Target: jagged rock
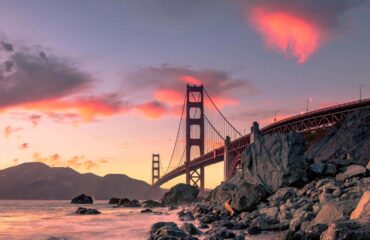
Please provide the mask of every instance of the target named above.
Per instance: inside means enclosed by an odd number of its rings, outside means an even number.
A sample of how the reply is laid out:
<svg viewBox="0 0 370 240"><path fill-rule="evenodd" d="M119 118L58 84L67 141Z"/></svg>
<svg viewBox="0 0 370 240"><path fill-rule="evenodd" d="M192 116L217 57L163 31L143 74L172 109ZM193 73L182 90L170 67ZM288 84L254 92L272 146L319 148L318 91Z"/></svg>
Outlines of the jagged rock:
<svg viewBox="0 0 370 240"><path fill-rule="evenodd" d="M154 208L160 207L164 206L160 203L156 201L152 200L147 200L143 202L142 203L143 207L146 208Z"/></svg>
<svg viewBox="0 0 370 240"><path fill-rule="evenodd" d="M340 220L346 220L348 219L350 214L355 207L356 207L358 200L356 201L343 201L339 202L335 201L330 201L324 204L319 212L316 217L314 221L315 224L321 223L324 224L330 224L335 221Z"/></svg>
<svg viewBox="0 0 370 240"><path fill-rule="evenodd" d="M298 209L298 210L294 212L292 219L291 219L289 228L293 231L297 231L301 227L302 223L306 221L310 221L315 218L315 214L313 212L304 210L305 209Z"/></svg>
<svg viewBox="0 0 370 240"><path fill-rule="evenodd" d="M370 160L366 166L366 168L369 172L370 171Z"/></svg>
<svg viewBox="0 0 370 240"><path fill-rule="evenodd" d="M268 208L263 208L259 210L260 214L265 216L270 219L276 219L279 212L279 209L276 207L268 207L270 208L266 207Z"/></svg>
<svg viewBox="0 0 370 240"><path fill-rule="evenodd" d="M326 168L324 174L325 175L331 176L335 176L337 172L337 169L335 164L329 163L326 166Z"/></svg>
<svg viewBox="0 0 370 240"><path fill-rule="evenodd" d="M290 133L286 134L263 135L265 136L256 135L255 142L249 145L242 155L242 175L245 181L255 185L261 185L267 192L271 194L281 187L297 184L301 184L306 178L306 162L303 155L305 146L304 139L302 135L298 133Z"/></svg>
<svg viewBox="0 0 370 240"><path fill-rule="evenodd" d="M322 234L320 239L323 240L368 240L370 235L370 218L360 218L355 220L351 220L337 221L330 225L328 229L324 232Z"/></svg>
<svg viewBox="0 0 370 240"><path fill-rule="evenodd" d="M195 202L193 201L197 198L199 191L200 190L196 187L185 184L177 184L177 185L173 187L166 193L165 194L162 199L162 204L168 206L185 204Z"/></svg>
<svg viewBox="0 0 370 240"><path fill-rule="evenodd" d="M314 159L315 163L330 161L336 159L339 161L344 160L364 166L368 163L370 154L370 148L368 147L370 144L370 109L367 108L348 114L345 118L339 125L328 130L328 133L322 138L311 146L306 153L307 158Z"/></svg>
<svg viewBox="0 0 370 240"><path fill-rule="evenodd" d="M356 207L352 213L351 212L350 218L351 220L359 218L370 217L370 193L369 191L364 193Z"/></svg>
<svg viewBox="0 0 370 240"><path fill-rule="evenodd" d="M113 197L113 199L112 197L109 201L109 204L119 204L120 199L118 198Z"/></svg>
<svg viewBox="0 0 370 240"><path fill-rule="evenodd" d="M76 214L81 215L95 215L100 214L102 213L97 210L98 209L93 209L80 207L76 210Z"/></svg>
<svg viewBox="0 0 370 240"><path fill-rule="evenodd" d="M126 198L124 199L120 199L119 204L119 206L123 207L132 208L136 208L141 207L141 203L140 205L139 201L135 200L130 200Z"/></svg>
<svg viewBox="0 0 370 240"><path fill-rule="evenodd" d="M235 233L231 231L224 227L220 228L213 228L207 231L206 233L214 237L229 238L233 238L235 237Z"/></svg>
<svg viewBox="0 0 370 240"><path fill-rule="evenodd" d="M251 211L255 209L258 203L266 197L266 193L264 189L261 187L252 185L246 182L245 182L236 188L232 196L231 203L231 207L235 210L240 212L247 211Z"/></svg>
<svg viewBox="0 0 370 240"><path fill-rule="evenodd" d="M71 200L71 203L74 204L93 204L93 198L84 194L80 194L82 195L77 196Z"/></svg>
<svg viewBox="0 0 370 240"><path fill-rule="evenodd" d="M275 193L268 198L268 202L269 201L271 205L275 206L279 204L284 201L284 202L288 199L293 199L296 197L297 193L297 189L293 187L282 187L284 188L279 188Z"/></svg>
<svg viewBox="0 0 370 240"><path fill-rule="evenodd" d="M233 183L226 182L218 186L213 190L212 190L207 198L207 200L211 201L215 203L222 204L231 199L233 193L237 187L237 185Z"/></svg>
<svg viewBox="0 0 370 240"><path fill-rule="evenodd" d="M198 228L199 227L201 229L208 229L209 228L208 224L202 221L200 221L199 224Z"/></svg>
<svg viewBox="0 0 370 240"><path fill-rule="evenodd" d="M148 209L144 209L139 212L143 213L152 213L153 211L152 210L147 208Z"/></svg>
<svg viewBox="0 0 370 240"><path fill-rule="evenodd" d="M323 163L315 163L310 165L310 169L313 174L317 176L321 176L324 172L326 169L326 165Z"/></svg>
<svg viewBox="0 0 370 240"><path fill-rule="evenodd" d="M362 175L366 174L366 168L360 165L351 165L350 167L349 165L345 172L341 173L336 175L336 180L341 181L345 180L345 179L360 175Z"/></svg>
<svg viewBox="0 0 370 240"><path fill-rule="evenodd" d="M191 212L182 212L184 213L178 214L180 222L181 221L191 221L195 220L195 218Z"/></svg>
<svg viewBox="0 0 370 240"><path fill-rule="evenodd" d="M191 235L199 235L201 234L201 230L200 232L192 223L183 223L181 227L179 228L182 230L186 232Z"/></svg>

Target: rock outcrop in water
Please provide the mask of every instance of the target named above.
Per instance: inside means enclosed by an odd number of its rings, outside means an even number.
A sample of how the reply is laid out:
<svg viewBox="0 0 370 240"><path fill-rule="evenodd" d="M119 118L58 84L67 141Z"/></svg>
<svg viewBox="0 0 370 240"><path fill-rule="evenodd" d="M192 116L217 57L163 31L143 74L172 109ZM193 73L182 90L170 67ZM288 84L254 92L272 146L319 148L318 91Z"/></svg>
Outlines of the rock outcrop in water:
<svg viewBox="0 0 370 240"><path fill-rule="evenodd" d="M80 194L82 195L79 195L73 198L71 201L72 204L93 204L93 198L84 194Z"/></svg>
<svg viewBox="0 0 370 240"><path fill-rule="evenodd" d="M168 206L185 204L195 202L193 201L197 198L199 191L200 190L196 187L185 184L177 184L177 185L173 187L166 193L164 195L161 201L163 205Z"/></svg>
<svg viewBox="0 0 370 240"><path fill-rule="evenodd" d="M190 228L190 232L182 231L188 235L183 235L184 239L190 235L195 239L200 235L204 239L253 239L253 235L262 235L256 239L279 239L284 240L303 239L308 240L369 239L370 233L370 115L369 108L348 115L339 125L327 130L325 134L315 142L305 143L302 135L295 133L266 136L257 136L256 141L245 150L242 159L242 173L217 187L210 193L205 202L199 203L178 213L180 221L191 222L197 226L189 225L181 229ZM176 236L158 235L152 232L151 239L169 238L174 239L181 239ZM171 232L167 226L166 230L157 232L166 234ZM173 233L178 233L178 227L173 225Z"/></svg>

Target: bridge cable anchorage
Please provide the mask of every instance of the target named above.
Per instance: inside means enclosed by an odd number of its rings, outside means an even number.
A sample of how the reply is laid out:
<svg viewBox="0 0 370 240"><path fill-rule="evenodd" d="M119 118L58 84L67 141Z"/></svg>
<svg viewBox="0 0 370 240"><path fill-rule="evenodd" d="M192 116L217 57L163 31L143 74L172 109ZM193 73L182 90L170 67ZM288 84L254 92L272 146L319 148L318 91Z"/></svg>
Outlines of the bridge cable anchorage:
<svg viewBox="0 0 370 240"><path fill-rule="evenodd" d="M208 93L205 87L204 86L204 91L211 102L217 111L229 125L236 133L238 133L239 136L243 136L242 135L228 120L222 113L213 101L212 99Z"/></svg>
<svg viewBox="0 0 370 240"><path fill-rule="evenodd" d="M174 156L175 151L177 143L178 143L178 140L180 133L182 122L185 106L186 100L186 95L185 93L184 102L182 108L181 117L180 115L180 120L177 131L175 143L173 148L170 160L168 165L166 171L164 171L164 175L165 174L167 173L169 169Z"/></svg>

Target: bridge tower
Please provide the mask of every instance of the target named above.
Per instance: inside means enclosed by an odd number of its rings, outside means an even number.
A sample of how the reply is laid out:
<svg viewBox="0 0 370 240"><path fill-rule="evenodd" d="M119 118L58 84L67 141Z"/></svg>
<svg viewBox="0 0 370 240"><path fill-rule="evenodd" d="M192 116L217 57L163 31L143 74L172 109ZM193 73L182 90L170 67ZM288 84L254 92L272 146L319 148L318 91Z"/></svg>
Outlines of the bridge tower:
<svg viewBox="0 0 370 240"><path fill-rule="evenodd" d="M159 180L160 176L160 155L158 154L152 154L152 184L153 186L155 182Z"/></svg>
<svg viewBox="0 0 370 240"><path fill-rule="evenodd" d="M198 148L200 155L204 155L204 110L203 85L195 86L187 85L186 104L186 159L185 163L186 169L186 183L195 186L199 187L200 191L204 191L204 166L197 169L190 169L191 153L193 147Z"/></svg>

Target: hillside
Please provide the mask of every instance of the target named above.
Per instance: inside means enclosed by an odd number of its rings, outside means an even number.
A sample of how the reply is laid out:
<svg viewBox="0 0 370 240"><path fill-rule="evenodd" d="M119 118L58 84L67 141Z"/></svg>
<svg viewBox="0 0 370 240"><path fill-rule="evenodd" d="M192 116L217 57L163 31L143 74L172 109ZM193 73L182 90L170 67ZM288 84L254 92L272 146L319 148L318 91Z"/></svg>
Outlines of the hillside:
<svg viewBox="0 0 370 240"><path fill-rule="evenodd" d="M98 176L91 173L82 174L70 168L52 167L42 163L36 162L22 164L2 170L0 170L0 199L70 199L79 194L84 193L92 196L98 199L108 199L112 197L123 197L139 199L145 199L150 198L151 186L143 181L134 179L122 174L110 174L103 177Z"/></svg>

